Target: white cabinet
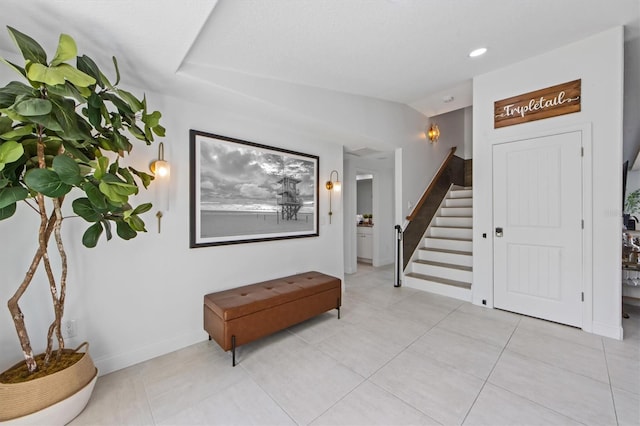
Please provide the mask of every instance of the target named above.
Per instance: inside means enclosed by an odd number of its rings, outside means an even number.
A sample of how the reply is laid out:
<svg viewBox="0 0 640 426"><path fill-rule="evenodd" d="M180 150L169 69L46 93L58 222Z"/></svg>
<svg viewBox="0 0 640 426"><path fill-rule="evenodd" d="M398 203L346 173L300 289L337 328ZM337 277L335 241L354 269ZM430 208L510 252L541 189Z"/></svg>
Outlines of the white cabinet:
<svg viewBox="0 0 640 426"><path fill-rule="evenodd" d="M357 226L357 255L358 259L366 260L371 261L373 257L373 231L371 227L365 226Z"/></svg>

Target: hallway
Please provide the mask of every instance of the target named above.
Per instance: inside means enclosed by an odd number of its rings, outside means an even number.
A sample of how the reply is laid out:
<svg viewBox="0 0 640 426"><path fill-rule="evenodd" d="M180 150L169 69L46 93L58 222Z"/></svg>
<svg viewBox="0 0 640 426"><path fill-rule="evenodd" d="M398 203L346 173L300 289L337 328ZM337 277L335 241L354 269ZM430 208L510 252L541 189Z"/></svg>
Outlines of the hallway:
<svg viewBox="0 0 640 426"><path fill-rule="evenodd" d="M580 330L506 312L481 308L461 301L408 288L392 288L393 267L376 268L359 264L357 273L346 277L342 319L338 320L336 312L330 312L265 339L238 348L239 366L230 367L230 355L208 340L203 342L99 378L90 406L71 424L173 424L259 424L369 425L432 424L455 425L566 424L620 425L640 423L640 308L626 306L631 318L624 321L626 339L622 342L585 333Z"/></svg>

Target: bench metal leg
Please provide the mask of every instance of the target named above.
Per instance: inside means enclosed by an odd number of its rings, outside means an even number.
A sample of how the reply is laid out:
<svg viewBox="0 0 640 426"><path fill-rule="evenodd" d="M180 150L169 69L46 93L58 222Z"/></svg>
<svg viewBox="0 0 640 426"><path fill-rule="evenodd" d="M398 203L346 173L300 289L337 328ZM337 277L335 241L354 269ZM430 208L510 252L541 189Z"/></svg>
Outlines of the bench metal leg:
<svg viewBox="0 0 640 426"><path fill-rule="evenodd" d="M233 334L231 338L232 346L232 366L235 367L236 365L236 336L234 335Z"/></svg>
<svg viewBox="0 0 640 426"><path fill-rule="evenodd" d="M341 302L339 297L337 300L337 307L338 315L338 319L340 319L340 312Z"/></svg>

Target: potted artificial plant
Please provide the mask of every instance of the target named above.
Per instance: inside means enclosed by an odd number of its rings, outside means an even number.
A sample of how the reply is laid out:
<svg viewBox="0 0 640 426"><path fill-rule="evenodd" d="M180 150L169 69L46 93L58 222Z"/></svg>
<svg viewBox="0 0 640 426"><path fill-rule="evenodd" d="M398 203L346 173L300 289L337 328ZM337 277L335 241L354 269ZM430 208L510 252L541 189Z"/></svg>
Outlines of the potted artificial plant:
<svg viewBox="0 0 640 426"><path fill-rule="evenodd" d="M130 205L130 198L137 194L140 184L146 188L154 177L130 167L121 166L120 161L133 147L131 137L150 145L155 135L164 137L164 128L159 124L160 112L147 112L146 98L139 99L132 94L117 87L120 79L117 63L114 57L115 83L110 81L90 57L77 55L76 43L69 35L61 34L54 57L49 60L43 48L32 38L8 26L9 33L26 61L23 67L2 59L4 63L18 73L21 81L12 81L0 89L0 221L36 214L40 224L35 229L24 229L25 237L33 240L36 249L24 279L7 302L24 356L25 361L0 374L0 421L22 416L52 403L51 395L54 391L71 392L66 385L75 381L81 388L96 376L92 361L78 361L70 358L86 359L89 354L79 354L65 348L61 330L67 277L67 256L62 238L63 204L71 203L73 213L91 224L82 236L83 246L94 247L103 233L109 240L114 233L127 241L146 229L139 215L151 209L149 202L136 207ZM19 302L40 267L44 269L52 299L53 319L48 329L45 354L34 355ZM46 389L45 379L69 370L68 364L85 364L81 368L89 372L91 378L68 378L53 380L53 387L66 389ZM64 400L69 395L57 395L53 399ZM17 209L17 203L25 203L28 207ZM68 62L76 59L75 67ZM61 263L53 265L55 258Z"/></svg>
<svg viewBox="0 0 640 426"><path fill-rule="evenodd" d="M631 225L630 219L632 215L640 213L640 189L637 189L626 196L624 207L623 218L624 226L628 229L635 230L635 224L637 223L638 219L634 216L635 221Z"/></svg>

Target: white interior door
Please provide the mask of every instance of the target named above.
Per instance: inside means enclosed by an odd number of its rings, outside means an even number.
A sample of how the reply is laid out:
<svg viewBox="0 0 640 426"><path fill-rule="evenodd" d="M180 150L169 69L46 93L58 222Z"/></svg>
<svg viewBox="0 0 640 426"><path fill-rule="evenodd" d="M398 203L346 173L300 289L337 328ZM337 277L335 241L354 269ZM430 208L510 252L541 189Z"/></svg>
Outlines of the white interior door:
<svg viewBox="0 0 640 426"><path fill-rule="evenodd" d="M578 327L582 326L582 172L582 133L577 131L501 144L493 146L494 244L494 306L503 309Z"/></svg>

